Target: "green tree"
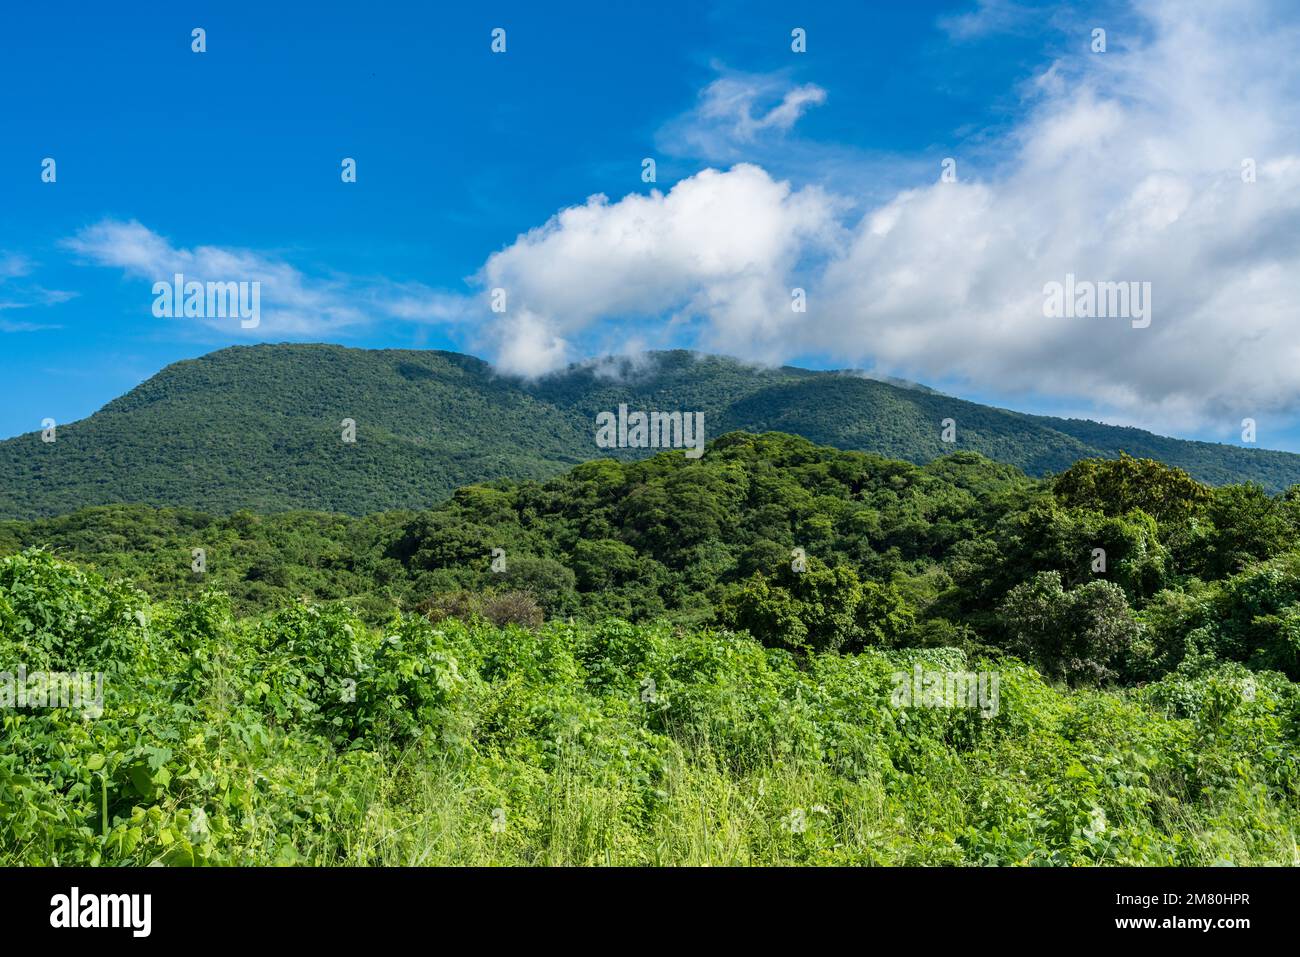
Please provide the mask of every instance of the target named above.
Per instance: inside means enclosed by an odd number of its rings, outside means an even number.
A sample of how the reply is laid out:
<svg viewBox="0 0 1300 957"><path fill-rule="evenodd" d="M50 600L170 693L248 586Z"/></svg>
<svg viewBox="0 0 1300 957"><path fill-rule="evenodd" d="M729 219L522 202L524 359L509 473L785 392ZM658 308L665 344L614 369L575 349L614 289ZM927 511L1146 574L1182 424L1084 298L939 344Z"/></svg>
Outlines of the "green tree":
<svg viewBox="0 0 1300 957"><path fill-rule="evenodd" d="M574 546L572 557L572 567L576 577L578 587L583 591L597 591L623 584L635 576L639 560L636 551L628 545L620 541L609 539L588 540L580 539Z"/></svg>
<svg viewBox="0 0 1300 957"><path fill-rule="evenodd" d="M1194 479L1184 470L1150 459L1138 459L1122 453L1118 459L1085 459L1077 462L1056 478L1053 488L1056 497L1066 505L1088 509L1110 516L1120 516L1138 508L1161 522L1185 520L1203 508L1211 499L1211 490Z"/></svg>
<svg viewBox="0 0 1300 957"><path fill-rule="evenodd" d="M1212 530L1207 533L1204 573L1207 577L1218 578L1236 573L1252 562L1273 557L1287 549L1295 539L1297 531L1294 500L1270 497L1260 485L1250 483L1216 488L1207 511Z"/></svg>
<svg viewBox="0 0 1300 957"><path fill-rule="evenodd" d="M803 571L796 571L787 564L769 580L759 572L727 594L718 613L718 621L728 627L746 630L764 644L821 651L850 651L869 645L893 645L914 625L914 614L892 584L862 583L850 567L840 565L829 567L812 557Z"/></svg>
<svg viewBox="0 0 1300 957"><path fill-rule="evenodd" d="M1041 572L1010 591L998 612L1009 639L1009 649L1028 660L1050 677L1074 684L1098 684L1116 677L1119 661L1142 632L1133 616L1122 590L1112 582L1094 581L1067 592L1063 589L1059 572Z"/></svg>
<svg viewBox="0 0 1300 957"><path fill-rule="evenodd" d="M501 578L505 589L531 593L543 607L549 616L572 614L577 606L576 579L573 571L555 559L529 556L507 557L507 568Z"/></svg>

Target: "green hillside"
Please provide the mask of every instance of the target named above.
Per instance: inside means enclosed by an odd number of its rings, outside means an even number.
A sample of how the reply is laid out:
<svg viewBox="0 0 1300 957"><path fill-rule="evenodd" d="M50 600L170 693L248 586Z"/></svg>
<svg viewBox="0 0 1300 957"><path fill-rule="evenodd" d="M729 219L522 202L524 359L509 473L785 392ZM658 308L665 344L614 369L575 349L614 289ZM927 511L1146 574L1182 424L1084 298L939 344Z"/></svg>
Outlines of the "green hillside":
<svg viewBox="0 0 1300 957"><path fill-rule="evenodd" d="M355 514L432 505L462 485L502 478L541 479L608 452L595 445L594 416L626 402L630 409L703 411L708 439L732 430L790 432L820 443L923 463L951 451L975 451L1035 475L1063 470L1079 458L1129 454L1158 458L1212 484L1255 480L1274 492L1300 481L1300 455L1164 438L1138 430L1025 415L845 373L756 368L730 359L672 352L576 368L530 383L499 376L482 360L448 352L350 349L331 345L261 345L231 348L172 365L83 421L61 425L52 444L35 432L0 442L0 517L24 518L60 514L88 505L126 503L184 506L222 513L244 508L262 512L308 509ZM941 420L957 421L955 444L940 441ZM343 419L356 421L357 442L342 442ZM646 453L622 451L615 456L638 457Z"/></svg>

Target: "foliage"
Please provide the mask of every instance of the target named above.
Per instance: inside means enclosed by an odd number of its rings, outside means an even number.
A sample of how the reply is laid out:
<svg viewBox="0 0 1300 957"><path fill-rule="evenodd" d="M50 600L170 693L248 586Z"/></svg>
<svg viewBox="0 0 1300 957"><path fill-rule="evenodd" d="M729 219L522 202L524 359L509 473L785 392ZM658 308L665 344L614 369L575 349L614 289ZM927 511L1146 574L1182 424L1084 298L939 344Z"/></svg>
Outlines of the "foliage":
<svg viewBox="0 0 1300 957"><path fill-rule="evenodd" d="M544 620L543 610L531 592L511 591L497 594L479 595L465 590L435 596L419 607L419 611L432 621L436 623L447 618L458 618L464 620L480 617L499 627L512 624L535 630Z"/></svg>
<svg viewBox="0 0 1300 957"><path fill-rule="evenodd" d="M435 509L354 517L317 513L209 515L185 509L108 505L32 522L0 522L0 555L40 545L110 577L128 579L154 599L197 598L208 588L228 594L239 617L302 602L344 601L367 625L382 626L396 612L455 606L446 612L535 627L525 594L551 619L658 621L694 628L715 622L749 631L771 647L819 650L954 645L970 651L1013 651L1070 680L1151 681L1201 653L1299 677L1300 491L1269 497L1257 485L1202 487L1177 470L1135 459L1078 463L1057 480L1036 480L967 451L921 465L821 447L791 435L729 433L714 440L698 462L671 451L642 461L593 460L545 482L505 481L463 488ZM1037 626L1009 627L1007 601L1043 573L1059 576L1061 594L1054 597L1055 623L1074 622L1084 633L1063 637ZM802 575L790 570L793 549L804 548L812 570ZM205 548L207 572L191 571L191 549Z"/></svg>
<svg viewBox="0 0 1300 957"><path fill-rule="evenodd" d="M1095 581L1065 592L1058 572L1040 572L1033 579L1012 589L998 612L1010 637L1008 648L1036 665L1049 678L1070 682L1099 684L1118 676L1118 663L1139 636L1140 626L1132 615L1122 590L1112 582Z"/></svg>
<svg viewBox="0 0 1300 957"><path fill-rule="evenodd" d="M719 621L729 628L746 631L765 644L802 650L823 651L859 650L865 646L895 645L913 624L913 614L894 586L860 582L851 568L844 566L828 568L815 558L801 571L785 566L771 582L758 572L723 598L719 612Z"/></svg>
<svg viewBox="0 0 1300 957"><path fill-rule="evenodd" d="M45 443L37 431L0 442L0 519L60 515L88 505L131 503L176 506L225 515L244 509L260 514L305 509L361 515L387 510L428 508L463 486L502 478L545 480L596 454L594 416L625 403L629 409L702 412L709 437L735 430L796 433L818 444L873 452L921 465L954 450L941 440L941 420L956 419L956 449L975 452L1038 476L1065 470L1081 459L1133 455L1166 461L1208 484L1255 482L1274 493L1300 481L1300 455L1175 439L1089 421L1026 415L955 399L922 387L873 380L860 374L783 368L761 369L731 359L674 351L584 364L532 381L510 378L471 356L431 350L367 350L320 344L262 344L229 348L169 366L85 420L59 425L55 443ZM356 442L343 442L343 420L356 423ZM612 452L623 459L645 457L641 449ZM486 503L466 500L466 508L486 510ZM259 567L274 583L275 565Z"/></svg>
<svg viewBox="0 0 1300 957"><path fill-rule="evenodd" d="M1120 516L1139 509L1161 522L1185 520L1201 510L1212 497L1211 490L1195 480L1183 470L1151 459L1138 459L1122 453L1116 460L1089 459L1077 462L1055 479L1053 491L1067 505L1099 512L1109 516Z"/></svg>
<svg viewBox="0 0 1300 957"><path fill-rule="evenodd" d="M0 710L0 863L81 865L664 864L1141 865L1292 864L1300 820L1300 688L1281 674L1189 657L1162 679L1134 691L1064 690L1012 657L969 657L959 650L865 647L861 652L792 654L736 633L614 620L524 628L404 614L371 628L344 606L292 603L241 619L218 591L159 603L35 550L0 560L0 672L25 661L107 673L102 714L46 707ZM890 698L898 677L916 668L993 672L1001 678L997 711L897 705ZM1274 584L1259 613L1285 597ZM1240 600L1260 585L1235 584Z"/></svg>

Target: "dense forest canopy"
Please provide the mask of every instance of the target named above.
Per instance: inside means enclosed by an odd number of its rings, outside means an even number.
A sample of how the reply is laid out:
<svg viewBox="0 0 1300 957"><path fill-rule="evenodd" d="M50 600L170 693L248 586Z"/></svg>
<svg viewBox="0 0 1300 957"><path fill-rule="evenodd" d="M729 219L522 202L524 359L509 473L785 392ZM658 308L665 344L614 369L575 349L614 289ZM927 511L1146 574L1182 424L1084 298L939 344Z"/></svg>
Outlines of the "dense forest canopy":
<svg viewBox="0 0 1300 957"><path fill-rule="evenodd" d="M373 624L399 609L458 615L496 596L491 614L503 620L618 618L745 629L765 644L798 653L940 646L1019 656L1049 676L1075 683L1142 682L1164 675L1190 659L1226 660L1300 677L1300 489L1273 496L1255 484L1206 487L1180 470L1146 459L1084 460L1054 478L1035 479L971 452L956 453L920 466L871 454L830 449L790 435L733 433L716 439L699 462L670 451L641 461L594 460L547 481L503 481L463 487L435 509L355 517L311 512L217 516L186 509L121 506L86 508L58 518L0 523L0 555L38 546L111 576L130 579L158 599L193 596L212 586L231 594L237 611L247 615L303 600L343 600ZM203 549L205 572L193 571L193 550Z"/></svg>

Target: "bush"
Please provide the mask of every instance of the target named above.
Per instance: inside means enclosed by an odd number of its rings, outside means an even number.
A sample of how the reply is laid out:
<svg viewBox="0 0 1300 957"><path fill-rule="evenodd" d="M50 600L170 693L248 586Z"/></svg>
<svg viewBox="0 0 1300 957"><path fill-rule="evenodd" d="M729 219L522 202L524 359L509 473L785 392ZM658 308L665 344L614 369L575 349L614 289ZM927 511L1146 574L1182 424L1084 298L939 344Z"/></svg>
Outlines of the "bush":
<svg viewBox="0 0 1300 957"><path fill-rule="evenodd" d="M291 604L255 618L233 619L229 597L210 590L183 602L151 606L136 592L39 554L0 559L0 650L101 665L116 675L102 713L91 720L62 708L5 709L0 754L0 864L83 866L329 864L614 864L1191 865L1292 863L1300 820L1300 687L1282 675L1190 655L1173 674L1137 691L1064 690L1013 658L991 660L950 647L792 653L732 632L616 622L522 628L404 614L377 630L360 624L345 607ZM1026 583L1009 612L1080 628L1096 661L1114 646L1096 620L1122 618L1114 587L1065 590L1048 575ZM998 711L894 701L896 675L915 668L997 674ZM1243 577L1239 598L1253 594L1251 628L1277 604Z"/></svg>
<svg viewBox="0 0 1300 957"><path fill-rule="evenodd" d="M433 624L450 618L468 622L480 617L499 627L512 624L531 629L539 627L545 618L542 609L532 593L521 591L511 591L478 595L465 591L459 591L437 595L421 604L417 610Z"/></svg>
<svg viewBox="0 0 1300 957"><path fill-rule="evenodd" d="M1074 684L1098 684L1116 677L1119 661L1141 633L1141 627L1133 617L1122 590L1111 582L1095 581L1067 592L1062 587L1059 572L1040 572L1029 581L1011 590L998 612L1008 637L1008 649L1032 662L1050 677Z"/></svg>
<svg viewBox="0 0 1300 957"><path fill-rule="evenodd" d="M813 557L802 572L785 565L771 580L758 573L726 594L717 613L717 623L735 630L745 630L765 645L815 651L858 650L867 646L888 646L897 643L914 625L913 613L893 586L861 581L847 565L829 568Z"/></svg>
<svg viewBox="0 0 1300 957"><path fill-rule="evenodd" d="M535 598L531 593L522 591L511 591L500 594L488 596L482 602L482 616L496 626L516 625L534 630L542 624L544 617L542 609Z"/></svg>

